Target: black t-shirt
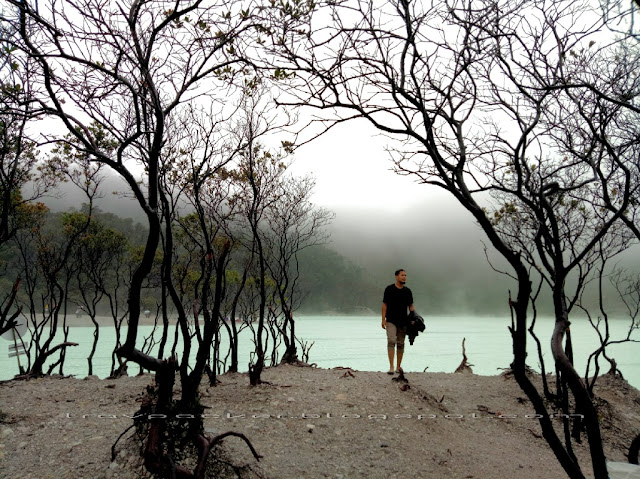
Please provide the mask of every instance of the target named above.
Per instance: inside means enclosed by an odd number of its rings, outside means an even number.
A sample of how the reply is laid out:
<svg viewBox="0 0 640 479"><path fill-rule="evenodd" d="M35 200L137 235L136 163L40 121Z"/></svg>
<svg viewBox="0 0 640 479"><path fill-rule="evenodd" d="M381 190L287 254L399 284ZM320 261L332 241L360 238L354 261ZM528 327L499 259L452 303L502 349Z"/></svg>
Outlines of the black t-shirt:
<svg viewBox="0 0 640 479"><path fill-rule="evenodd" d="M394 283L385 288L383 299L383 303L387 305L386 317L387 321L401 327L405 325L408 314L408 308L413 302L413 298L411 290L405 286L401 289L396 287Z"/></svg>

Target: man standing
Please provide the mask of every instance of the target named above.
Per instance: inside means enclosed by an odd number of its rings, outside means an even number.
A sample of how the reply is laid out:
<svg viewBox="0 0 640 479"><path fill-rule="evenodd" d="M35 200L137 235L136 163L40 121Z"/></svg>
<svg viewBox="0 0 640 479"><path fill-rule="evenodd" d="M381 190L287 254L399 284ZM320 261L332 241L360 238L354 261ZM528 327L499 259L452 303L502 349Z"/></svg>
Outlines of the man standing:
<svg viewBox="0 0 640 479"><path fill-rule="evenodd" d="M382 328L386 330L387 336L388 356L390 367L388 374L394 374L394 355L397 355L397 367L396 372L402 372L401 366L404 350L404 344L405 340L407 319L409 311L414 311L413 298L411 290L405 286L407 274L404 269L400 269L395 272L395 283L390 285L385 288L382 305Z"/></svg>

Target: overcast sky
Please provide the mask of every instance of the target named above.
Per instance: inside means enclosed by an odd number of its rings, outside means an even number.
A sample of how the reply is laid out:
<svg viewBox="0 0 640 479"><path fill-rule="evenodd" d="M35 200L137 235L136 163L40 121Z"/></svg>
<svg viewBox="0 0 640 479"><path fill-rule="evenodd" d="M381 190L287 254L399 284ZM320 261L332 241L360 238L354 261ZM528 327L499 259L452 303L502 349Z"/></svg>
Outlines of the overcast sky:
<svg viewBox="0 0 640 479"><path fill-rule="evenodd" d="M374 128L363 121L354 121L340 125L317 139L297 150L292 171L297 174L312 173L316 179L316 186L313 197L313 203L336 210L347 208L374 208L382 212L393 212L404 210L423 202L431 195L435 193L436 188L417 184L415 178L396 174L391 169L393 165L384 147L390 143L389 138L379 135Z"/></svg>

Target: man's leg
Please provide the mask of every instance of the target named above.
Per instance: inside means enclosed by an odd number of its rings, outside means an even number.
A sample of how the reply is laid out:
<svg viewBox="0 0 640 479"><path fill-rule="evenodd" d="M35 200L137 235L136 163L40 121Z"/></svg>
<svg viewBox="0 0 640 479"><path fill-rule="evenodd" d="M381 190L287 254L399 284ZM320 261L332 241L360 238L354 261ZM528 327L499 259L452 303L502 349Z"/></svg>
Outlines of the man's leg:
<svg viewBox="0 0 640 479"><path fill-rule="evenodd" d="M388 348L388 355L390 367L389 365L389 371L393 371L394 367L394 358L395 348Z"/></svg>
<svg viewBox="0 0 640 479"><path fill-rule="evenodd" d="M389 372L393 372L394 368L394 355L396 347L397 330L395 325L391 323L387 322L386 326L387 338L387 344L388 356L390 367Z"/></svg>
<svg viewBox="0 0 640 479"><path fill-rule="evenodd" d="M403 357L404 349L404 345L406 334L406 328L397 328L396 336L397 354L397 371L401 371L401 365Z"/></svg>

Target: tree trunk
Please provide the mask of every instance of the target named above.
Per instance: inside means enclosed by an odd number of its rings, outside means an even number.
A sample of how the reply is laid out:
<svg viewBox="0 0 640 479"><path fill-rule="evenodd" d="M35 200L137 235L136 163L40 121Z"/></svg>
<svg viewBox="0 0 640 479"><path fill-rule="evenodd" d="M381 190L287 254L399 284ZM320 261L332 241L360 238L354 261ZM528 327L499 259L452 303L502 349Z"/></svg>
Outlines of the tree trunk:
<svg viewBox="0 0 640 479"><path fill-rule="evenodd" d="M527 328L527 312L532 289L527 269L520 265L514 265L518 276L518 295L516 301L510 304L516 314L515 328L510 328L512 336L514 361L510 364L515 380L531 402L538 417L543 436L566 473L572 479L584 479L584 476L578 464L573 461L555 431L544 401L536 387L529 379L526 366L527 348L526 336Z"/></svg>
<svg viewBox="0 0 640 479"><path fill-rule="evenodd" d="M565 353L562 344L565 333L570 324L564 312L556 321L551 343L552 353L558 369L561 373L564 380L575 398L577 411L584 415L584 423L586 428L591 456L594 475L595 479L607 479L608 475L597 413L587 389Z"/></svg>
<svg viewBox="0 0 640 479"><path fill-rule="evenodd" d="M629 463L637 465L639 463L640 439L640 433L632 442L628 454L628 459Z"/></svg>

